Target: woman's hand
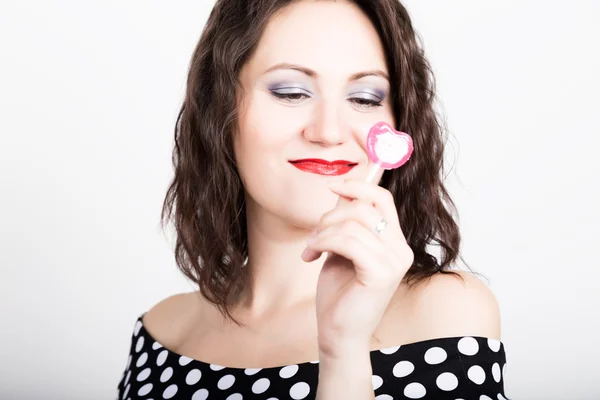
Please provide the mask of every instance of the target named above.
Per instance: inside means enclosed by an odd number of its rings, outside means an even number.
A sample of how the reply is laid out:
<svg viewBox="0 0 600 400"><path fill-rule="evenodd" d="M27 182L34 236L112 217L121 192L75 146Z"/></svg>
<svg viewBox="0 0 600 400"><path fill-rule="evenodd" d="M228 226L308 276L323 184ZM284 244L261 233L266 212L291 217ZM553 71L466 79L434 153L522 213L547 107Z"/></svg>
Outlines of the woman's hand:
<svg viewBox="0 0 600 400"><path fill-rule="evenodd" d="M330 187L333 192L341 196L337 206L322 216L316 233L302 254L302 259L307 262L317 260L324 251L329 253L318 278L316 301L319 343L320 350L332 356L352 350L358 346L367 351L370 347L370 341L388 305L406 272L412 264L414 255L407 243L401 228L392 195L389 191L375 184L357 180L349 180ZM383 220L388 223L380 233L376 233L376 226Z"/></svg>

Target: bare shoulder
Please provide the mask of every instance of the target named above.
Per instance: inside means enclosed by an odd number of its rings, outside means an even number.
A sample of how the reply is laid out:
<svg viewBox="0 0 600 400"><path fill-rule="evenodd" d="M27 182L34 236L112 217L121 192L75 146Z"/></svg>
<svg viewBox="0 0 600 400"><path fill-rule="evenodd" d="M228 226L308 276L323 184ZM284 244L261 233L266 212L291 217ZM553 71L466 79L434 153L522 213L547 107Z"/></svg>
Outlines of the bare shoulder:
<svg viewBox="0 0 600 400"><path fill-rule="evenodd" d="M445 337L466 336L479 336L501 340L500 311L498 301L489 287L481 280L473 274L463 271L455 271L458 275L439 273L410 289L405 296L407 302L411 320L415 329L414 335L422 340Z"/></svg>
<svg viewBox="0 0 600 400"><path fill-rule="evenodd" d="M162 300L150 308L145 314L142 321L145 328L154 339L166 347L176 347L184 337L190 328L193 316L197 314L200 308L200 297L197 291L172 295Z"/></svg>

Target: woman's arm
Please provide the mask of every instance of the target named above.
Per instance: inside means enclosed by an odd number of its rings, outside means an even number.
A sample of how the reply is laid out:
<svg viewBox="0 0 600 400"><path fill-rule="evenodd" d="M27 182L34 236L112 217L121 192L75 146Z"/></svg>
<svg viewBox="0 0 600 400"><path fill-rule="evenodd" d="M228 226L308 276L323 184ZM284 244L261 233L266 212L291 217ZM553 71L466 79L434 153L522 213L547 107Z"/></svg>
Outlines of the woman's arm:
<svg viewBox="0 0 600 400"><path fill-rule="evenodd" d="M352 346L346 351L340 351L335 355L320 351L319 376L316 398L318 400L375 400L374 391L372 381L372 369L370 355L370 351L368 346Z"/></svg>

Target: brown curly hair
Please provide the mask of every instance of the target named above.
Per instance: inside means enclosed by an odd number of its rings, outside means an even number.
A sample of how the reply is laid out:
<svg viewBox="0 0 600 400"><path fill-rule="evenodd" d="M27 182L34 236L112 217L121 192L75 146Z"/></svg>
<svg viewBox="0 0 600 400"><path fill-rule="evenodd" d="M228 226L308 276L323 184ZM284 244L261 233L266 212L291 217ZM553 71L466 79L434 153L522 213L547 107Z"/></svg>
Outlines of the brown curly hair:
<svg viewBox="0 0 600 400"><path fill-rule="evenodd" d="M174 177L168 189L162 208L162 224L173 221L176 232L175 257L179 269L198 286L203 296L217 307L222 314L240 325L230 312L238 302L247 282L247 270L244 266L248 255L248 245L244 191L233 153L232 136L238 124L237 97L241 88L239 72L252 55L270 18L284 7L299 0L217 0L191 59L185 96L175 126L175 143L173 153ZM377 31L383 44L390 74L391 102L397 129L411 134L416 157L400 169L385 171L380 184L393 194L401 226L407 241L414 253L414 261L404 278L409 285L429 278L436 273L457 274L449 269L459 256L460 232L450 211L457 211L443 183L443 162L445 131L434 109L435 83L432 71L412 26L408 12L398 0L347 0L359 7L368 17ZM440 247L440 261L426 250L429 244Z"/></svg>

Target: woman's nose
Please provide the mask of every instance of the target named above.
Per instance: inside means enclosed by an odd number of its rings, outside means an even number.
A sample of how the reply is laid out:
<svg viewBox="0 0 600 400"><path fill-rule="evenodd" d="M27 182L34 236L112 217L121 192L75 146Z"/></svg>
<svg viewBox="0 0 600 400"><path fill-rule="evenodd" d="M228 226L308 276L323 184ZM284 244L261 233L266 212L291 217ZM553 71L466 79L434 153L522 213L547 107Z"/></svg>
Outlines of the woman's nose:
<svg viewBox="0 0 600 400"><path fill-rule="evenodd" d="M336 105L328 104L321 104L315 114L314 120L305 127L304 132L304 136L308 141L325 146L333 146L342 144L349 140L351 136L350 128L343 120L342 114Z"/></svg>

